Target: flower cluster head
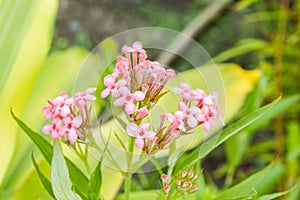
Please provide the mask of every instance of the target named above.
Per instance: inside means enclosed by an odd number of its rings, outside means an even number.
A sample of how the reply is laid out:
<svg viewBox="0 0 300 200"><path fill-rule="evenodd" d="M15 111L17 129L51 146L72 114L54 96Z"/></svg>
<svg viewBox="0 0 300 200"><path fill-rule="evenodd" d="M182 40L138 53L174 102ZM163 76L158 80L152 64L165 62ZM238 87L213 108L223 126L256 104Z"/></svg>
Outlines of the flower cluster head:
<svg viewBox="0 0 300 200"><path fill-rule="evenodd" d="M181 83L181 87L172 89L174 92L182 96L182 101L178 103L178 108L177 112L164 114L160 116L161 120L159 127L151 130L150 124L142 121L148 114L150 110L166 92L163 90L168 81L176 75L175 71L171 69L165 69L158 61L151 61L147 59L147 55L140 42L134 42L132 47L124 46L122 49L124 56L118 56L116 66L112 74L107 75L104 79L104 84L107 88L102 91L101 95L102 99L110 95L115 98L114 103L115 106L121 107L129 120L126 130L129 136L135 137L135 145L146 153L150 154L166 147L175 139L182 135L189 133L190 131L203 124L205 131L209 131L210 127L216 123L216 117L224 124L218 109L218 98L216 93L208 95L202 89L194 89L193 91L187 83Z"/></svg>
<svg viewBox="0 0 300 200"><path fill-rule="evenodd" d="M162 189L166 197L172 194L176 195L181 194L185 195L198 191L199 187L198 180L202 171L198 173L194 173L193 169L189 170L184 169L186 170L180 170L175 176L171 177L167 176L169 175L163 174L161 175L162 185ZM171 187L173 191L171 191Z"/></svg>
<svg viewBox="0 0 300 200"><path fill-rule="evenodd" d="M95 101L96 97L92 95L96 90L96 88L89 88L85 91L76 93L73 97L68 97L68 93L62 93L57 97L53 100L47 100L50 105L49 107L44 107L42 111L46 116L46 121L51 123L44 126L42 131L46 134L51 133L52 140L56 140L60 137L67 142L74 143L78 139L84 142L86 141L85 134L91 129L91 125L89 116L89 112L87 103L90 101Z"/></svg>
<svg viewBox="0 0 300 200"><path fill-rule="evenodd" d="M146 52L142 47L141 42L134 42L132 47L124 46L122 49L124 56L119 56L117 59L116 67L113 73L108 75L104 79L104 84L107 88L101 92L101 97L105 99L110 93L112 97L115 98L114 105L122 108L131 120L137 122L148 115L148 111L159 99L159 95L170 78L175 77L175 71L171 69L165 69L159 62L148 60Z"/></svg>

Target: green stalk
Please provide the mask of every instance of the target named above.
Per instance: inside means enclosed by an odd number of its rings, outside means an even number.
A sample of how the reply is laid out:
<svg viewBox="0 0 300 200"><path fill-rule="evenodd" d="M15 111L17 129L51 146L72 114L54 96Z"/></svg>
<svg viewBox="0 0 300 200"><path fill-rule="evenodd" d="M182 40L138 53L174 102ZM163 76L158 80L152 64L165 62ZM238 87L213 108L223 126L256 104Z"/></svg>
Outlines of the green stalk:
<svg viewBox="0 0 300 200"><path fill-rule="evenodd" d="M128 200L130 199L131 184L132 172L132 161L133 157L134 143L134 138L132 137L130 137L128 141L128 153L127 151L128 156L126 156L130 159L128 159L127 170L128 172L126 173L125 180L125 199Z"/></svg>

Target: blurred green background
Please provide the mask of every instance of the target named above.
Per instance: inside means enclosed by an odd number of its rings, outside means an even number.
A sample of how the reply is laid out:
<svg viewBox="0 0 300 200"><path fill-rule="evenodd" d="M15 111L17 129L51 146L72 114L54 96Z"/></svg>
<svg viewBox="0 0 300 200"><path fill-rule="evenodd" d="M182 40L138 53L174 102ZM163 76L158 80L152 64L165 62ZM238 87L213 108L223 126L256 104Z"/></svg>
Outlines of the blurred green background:
<svg viewBox="0 0 300 200"><path fill-rule="evenodd" d="M186 0L161 1L129 0L125 1L87 0L0 0L0 132L1 136L0 153L1 162L0 171L0 199L51 199L43 188L32 165L30 157L33 150L38 158L39 153L34 145L22 132L13 121L9 113L10 108L39 133L45 120L40 110L46 103L46 99L54 97L62 91L71 91L78 69L90 50L107 37L132 28L151 26L169 28L190 35L204 47L218 65L222 66L221 73L225 81L227 109L230 113L226 123L231 123L282 95L283 100L297 102L288 107L274 108L277 117L268 117L242 131L207 156L202 162L203 169L207 169L204 175L211 190L227 188L237 183L275 160L279 163L270 175L261 186L260 193L268 193L282 191L300 183L299 172L300 142L300 130L299 126L300 116L299 96L300 86L300 0L235 0ZM141 187L138 181L132 190L157 189L157 176L154 172L147 184ZM169 61L180 71L187 70L191 67L177 57ZM122 188L120 179L114 188L103 190L109 200ZM292 192L281 199L298 200L300 190L299 186ZM49 166L40 158L40 163L47 172Z"/></svg>

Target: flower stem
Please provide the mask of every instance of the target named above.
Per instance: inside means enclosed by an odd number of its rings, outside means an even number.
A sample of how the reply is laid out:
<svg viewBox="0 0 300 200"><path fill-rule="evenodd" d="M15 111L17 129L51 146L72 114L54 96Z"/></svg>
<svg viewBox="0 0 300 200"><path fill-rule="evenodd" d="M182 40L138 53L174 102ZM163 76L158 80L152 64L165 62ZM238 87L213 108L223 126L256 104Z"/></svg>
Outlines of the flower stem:
<svg viewBox="0 0 300 200"><path fill-rule="evenodd" d="M128 141L128 153L127 151L128 156L126 156L130 159L128 159L127 168L127 172L125 178L125 199L128 200L130 199L131 184L132 172L132 161L133 157L134 143L134 138L132 137L130 137Z"/></svg>

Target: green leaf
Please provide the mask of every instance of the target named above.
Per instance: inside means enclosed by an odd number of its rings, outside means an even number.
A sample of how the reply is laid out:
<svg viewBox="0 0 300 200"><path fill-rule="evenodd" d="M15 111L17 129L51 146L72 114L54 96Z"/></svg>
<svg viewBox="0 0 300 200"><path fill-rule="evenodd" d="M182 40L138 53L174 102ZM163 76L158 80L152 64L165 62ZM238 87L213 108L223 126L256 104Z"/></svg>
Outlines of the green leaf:
<svg viewBox="0 0 300 200"><path fill-rule="evenodd" d="M228 139L238 133L245 128L258 120L268 112L279 102L280 98L278 98L270 104L267 105L257 110L246 116L240 120L226 128L221 132L219 137L216 143L210 151L211 151L220 145ZM179 160L178 164L176 164L175 171L175 173L180 169L192 164L198 161L202 156L202 148L197 148L192 152L183 160Z"/></svg>
<svg viewBox="0 0 300 200"><path fill-rule="evenodd" d="M99 198L101 185L102 183L101 165L101 161L100 161L94 170L90 178L88 186L88 196L89 200L98 200Z"/></svg>
<svg viewBox="0 0 300 200"><path fill-rule="evenodd" d="M38 164L35 159L33 153L32 154L32 162L35 168L35 169L37 172L40 179L40 180L47 191L54 199L56 197L54 196L51 183L48 179L40 170Z"/></svg>
<svg viewBox="0 0 300 200"><path fill-rule="evenodd" d="M283 178L286 173L286 168L283 164L279 163L276 163L271 169L259 183L257 186L256 192L257 192L259 196L266 194L275 190L278 183ZM254 199L256 199L255 197Z"/></svg>
<svg viewBox="0 0 300 200"><path fill-rule="evenodd" d="M11 109L11 113L14 119L23 130L37 146L41 152L48 163L51 164L51 158L52 160L53 152L52 145L47 142L41 135L33 131L24 123L18 118L14 115L13 111ZM87 199L86 195L88 192L88 180L86 177L78 167L71 161L67 158L65 158L66 160L67 165L69 169L70 176L73 183L77 192L81 195L82 198Z"/></svg>
<svg viewBox="0 0 300 200"><path fill-rule="evenodd" d="M54 144L53 155L51 165L51 177L53 192L57 200L79 200L82 198L72 191L72 184L69 175L68 169L62 151L59 141L55 141Z"/></svg>
<svg viewBox="0 0 300 200"><path fill-rule="evenodd" d="M262 196L257 200L271 200L279 197L291 192L296 189L297 186L294 186L294 187L282 192L275 193Z"/></svg>
<svg viewBox="0 0 300 200"><path fill-rule="evenodd" d="M22 41L25 37L27 32L30 27L30 22L32 15L32 10L33 12L37 1L33 0L31 1L3 1L0 5L0 26L1 32L0 39L0 43L2 47L0 50L0 57L5 59L0 59L0 66L2 66L0 69L0 91L2 91L4 84L7 79L7 74L9 74L12 69L11 66L13 66L18 55L18 52L22 45ZM19 13L15 8L23 8L19 9ZM13 38L11 33L18 33L13 35ZM3 48L7 46L9 48Z"/></svg>
<svg viewBox="0 0 300 200"><path fill-rule="evenodd" d="M222 192L215 197L214 200L221 200L232 199L230 200L239 199L245 199L250 198L256 195L255 188L257 185L265 176L271 169L273 166L273 164L270 164L269 166L253 175L248 178L240 183Z"/></svg>

